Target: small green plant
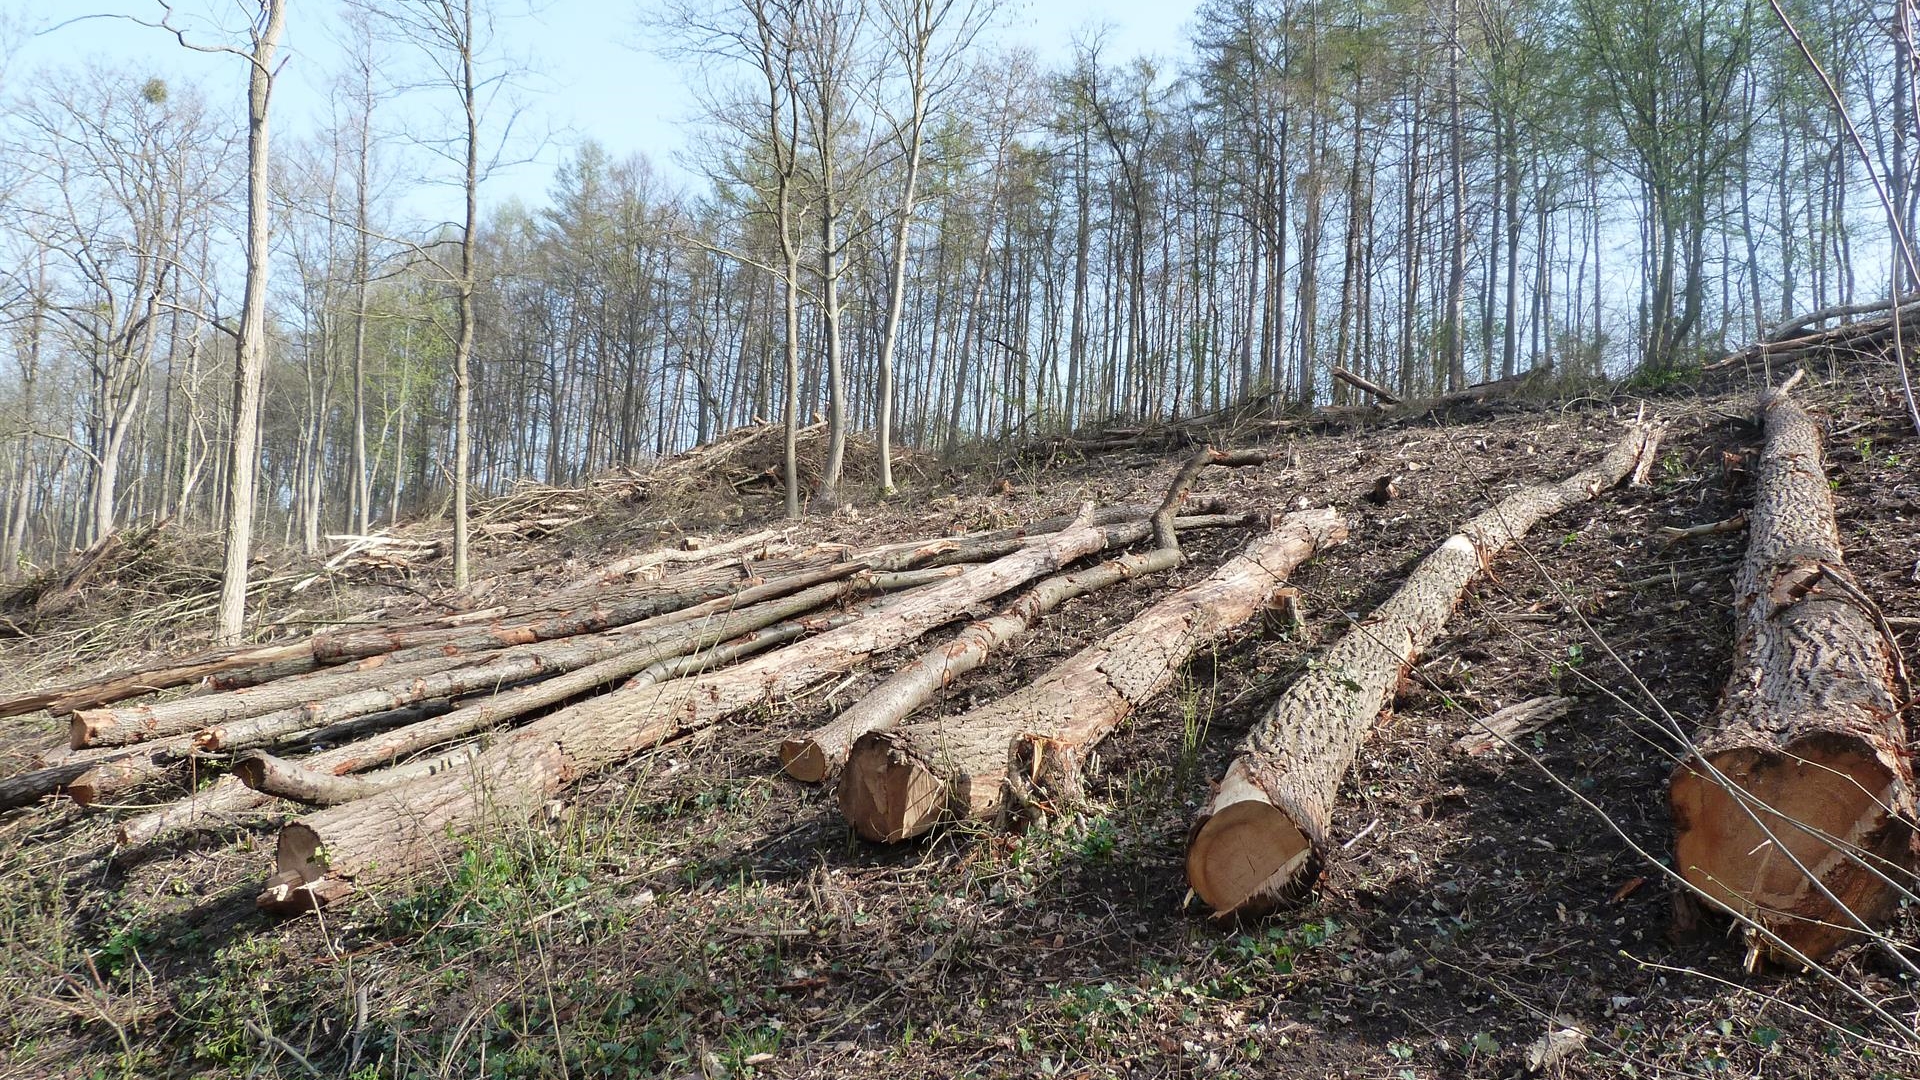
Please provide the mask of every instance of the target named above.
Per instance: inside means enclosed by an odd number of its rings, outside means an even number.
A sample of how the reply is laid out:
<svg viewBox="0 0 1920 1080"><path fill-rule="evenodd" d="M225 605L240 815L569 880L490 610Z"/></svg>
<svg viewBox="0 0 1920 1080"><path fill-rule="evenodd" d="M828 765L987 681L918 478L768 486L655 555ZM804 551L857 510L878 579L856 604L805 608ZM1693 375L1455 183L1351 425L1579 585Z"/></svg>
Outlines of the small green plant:
<svg viewBox="0 0 1920 1080"><path fill-rule="evenodd" d="M1076 827L1074 849L1083 858L1090 861L1105 861L1111 858L1117 846L1118 830L1110 818L1103 815L1082 819Z"/></svg>

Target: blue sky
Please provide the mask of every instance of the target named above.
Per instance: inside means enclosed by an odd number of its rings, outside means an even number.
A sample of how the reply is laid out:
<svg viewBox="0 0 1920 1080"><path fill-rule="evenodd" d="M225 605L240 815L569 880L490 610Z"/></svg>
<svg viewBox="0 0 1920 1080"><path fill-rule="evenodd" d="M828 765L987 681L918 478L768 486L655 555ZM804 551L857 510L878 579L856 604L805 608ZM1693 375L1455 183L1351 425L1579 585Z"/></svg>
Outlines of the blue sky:
<svg viewBox="0 0 1920 1080"><path fill-rule="evenodd" d="M609 3L592 0L534 0L535 13L511 20L501 38L539 71L526 92L528 127L556 132L533 161L496 175L484 195L489 204L514 196L536 205L543 202L555 166L583 136L597 139L615 156L644 152L672 178L691 185L693 177L673 163L686 138L691 102L682 68L651 54L638 16L649 0ZM244 92L244 67L235 57L198 55L179 48L168 34L117 20L90 19L45 31L62 21L93 14L130 14L154 20L161 10L155 0L0 0L0 12L19 29L5 79L12 92L36 69L91 61L150 65L169 78L196 78L213 98L228 93L237 112ZM1081 0L1074 2L1012 0L993 39L1001 43L1029 45L1047 62L1066 58L1075 32L1106 25L1111 58L1148 54L1172 63L1186 56L1185 31L1195 0ZM297 136L313 131L327 111L327 82L335 69L338 0L292 0L285 45L291 59L274 100L276 132ZM241 0L173 0L183 25L202 27L201 39L216 41L221 18L233 27ZM419 105L389 107L388 125L429 117L431 112ZM525 10L525 0L497 0L501 11ZM424 208L439 200L420 193L409 203Z"/></svg>

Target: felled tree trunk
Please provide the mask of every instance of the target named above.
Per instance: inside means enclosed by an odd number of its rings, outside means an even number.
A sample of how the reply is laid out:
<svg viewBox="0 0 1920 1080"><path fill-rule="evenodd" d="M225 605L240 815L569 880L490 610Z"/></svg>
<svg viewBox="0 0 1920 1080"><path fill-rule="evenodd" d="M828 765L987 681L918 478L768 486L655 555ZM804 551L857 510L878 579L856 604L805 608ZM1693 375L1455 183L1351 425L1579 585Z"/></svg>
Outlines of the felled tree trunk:
<svg viewBox="0 0 1920 1080"><path fill-rule="evenodd" d="M1372 396L1385 405L1396 405L1400 403L1400 399L1382 386L1341 367L1335 366L1329 370L1333 377L1354 387Z"/></svg>
<svg viewBox="0 0 1920 1080"><path fill-rule="evenodd" d="M1125 626L1046 673L1035 683L1000 700L959 716L865 735L853 745L838 788L840 808L851 826L868 840L895 842L923 834L945 819L979 819L997 816L1006 799L1010 770L1029 761L1035 770L1072 773L1086 754L1136 708L1170 685L1189 658L1262 611L1294 568L1317 551L1344 539L1346 528L1333 509L1294 512L1206 578L1147 608Z"/></svg>
<svg viewBox="0 0 1920 1080"><path fill-rule="evenodd" d="M1180 562L1178 549L1157 549L1151 552L1119 557L1095 567L1048 578L996 615L970 624L946 644L907 664L830 722L806 734L785 740L779 751L783 766L791 777L809 783L819 783L844 762L853 743L866 733L892 728L960 676L980 666L991 652L1030 630L1042 617L1069 599L1124 581L1170 569Z"/></svg>
<svg viewBox="0 0 1920 1080"><path fill-rule="evenodd" d="M525 819L568 783L664 741L800 690L959 617L971 607L1128 537L1144 536L1143 526L1073 527L994 562L981 565L954 579L917 590L880 613L718 672L605 695L568 707L503 736L498 744L462 767L299 819L281 830L275 876L258 901L266 909L296 911L331 904L361 885L399 880L438 864L487 816Z"/></svg>
<svg viewBox="0 0 1920 1080"><path fill-rule="evenodd" d="M307 772L337 777L377 769L389 769L408 757L500 725L528 713L631 677L637 686L681 674L696 664L718 665L797 636L784 621L851 596L864 587L861 579L827 581L788 595L745 607L702 626L699 634L650 644L641 639L625 652L578 669L472 701L441 715L387 730L299 759L296 767ZM273 796L251 788L245 774L223 778L205 790L127 822L120 831L122 844L145 843L204 822L217 821L267 805ZM368 791L398 786L390 781ZM831 616L820 623L834 625Z"/></svg>
<svg viewBox="0 0 1920 1080"><path fill-rule="evenodd" d="M1899 893L1885 878L1911 883L1915 857L1914 777L1888 632L1876 606L1846 570L1823 466L1819 427L1782 389L1761 397L1766 440L1758 461L1747 552L1736 579L1734 665L1717 711L1670 782L1676 868L1715 904L1756 922L1779 941L1749 929L1749 962L1816 963L1887 916Z"/></svg>
<svg viewBox="0 0 1920 1080"><path fill-rule="evenodd" d="M309 669L313 666L311 646L306 641L291 644L240 650L222 649L183 659L160 661L89 680L77 682L0 701L0 718L47 709L60 714L188 684L205 678L253 667L299 662Z"/></svg>
<svg viewBox="0 0 1920 1080"><path fill-rule="evenodd" d="M164 736L192 732L209 725L257 716L308 702L429 675L472 662L472 657L453 656L418 660L400 664L384 663L385 657L375 657L346 669L325 669L307 676L279 680L264 685L146 705L74 710L71 718L70 735L73 748L122 746Z"/></svg>
<svg viewBox="0 0 1920 1080"><path fill-rule="evenodd" d="M1311 874L1329 852L1329 811L1340 781L1411 664L1435 640L1473 578L1498 555L1543 519L1598 496L1652 461L1658 435L1655 427L1636 424L1596 465L1560 482L1523 488L1481 514L1421 561L1396 593L1338 641L1277 701L1251 732L1197 822L1188 849L1188 878L1195 892L1220 915L1265 910Z"/></svg>
<svg viewBox="0 0 1920 1080"><path fill-rule="evenodd" d="M1175 477L1160 506L1134 515L1146 517L1158 546L1155 551L1121 557L1092 568L1048 578L995 616L970 624L948 643L907 664L836 719L805 735L785 740L779 750L784 769L796 779L817 784L843 763L854 741L867 733L894 727L957 678L979 667L991 652L1030 630L1040 619L1066 601L1123 581L1173 568L1181 562L1176 513L1185 505L1198 474L1209 465L1239 467L1264 463L1265 454L1257 452L1221 452L1209 447L1189 461Z"/></svg>

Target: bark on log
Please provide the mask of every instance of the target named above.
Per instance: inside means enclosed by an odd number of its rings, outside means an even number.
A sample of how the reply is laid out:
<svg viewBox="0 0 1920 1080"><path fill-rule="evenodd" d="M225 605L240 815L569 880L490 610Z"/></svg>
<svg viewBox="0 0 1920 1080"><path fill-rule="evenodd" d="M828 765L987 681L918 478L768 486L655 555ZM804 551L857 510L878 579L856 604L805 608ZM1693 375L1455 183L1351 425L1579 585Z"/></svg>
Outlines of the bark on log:
<svg viewBox="0 0 1920 1080"><path fill-rule="evenodd" d="M1877 301L1844 305L1836 305L1790 318L1769 328L1761 337L1764 342L1775 343L1801 337L1814 325L1837 319L1845 319L1857 316L1890 312L1892 299L1883 299ZM1903 311L1920 310L1920 303L1910 301L1902 305Z"/></svg>
<svg viewBox="0 0 1920 1080"><path fill-rule="evenodd" d="M264 715L305 702L324 699L399 681L427 676L473 662L471 658L456 656L424 659L402 664L387 663L385 657L373 657L345 669L323 669L310 675L204 696L188 697L150 705L75 710L70 718L70 738L73 748L122 746L175 734L189 733L210 725Z"/></svg>
<svg viewBox="0 0 1920 1080"><path fill-rule="evenodd" d="M1787 361L1824 349L1863 348L1884 342L1893 336L1897 315L1899 327L1903 332L1912 331L1915 317L1920 314L1920 300L1901 305L1899 311L1851 322L1785 339L1769 338L1728 355L1704 367L1704 371L1712 371L1747 362L1764 359Z"/></svg>
<svg viewBox="0 0 1920 1080"><path fill-rule="evenodd" d="M980 819L997 815L1006 801L1009 776L1024 759L1043 769L1073 772L1088 751L1135 709L1170 685L1189 658L1261 612L1294 568L1318 550L1344 539L1345 525L1332 509L1294 512L1206 578L1149 607L1122 628L1046 673L1035 684L964 715L865 735L853 745L837 791L842 812L857 833L874 841L895 842L925 833L943 819Z"/></svg>
<svg viewBox="0 0 1920 1080"><path fill-rule="evenodd" d="M183 762L190 766L192 746L189 737L181 735L135 745L97 762L83 773L67 782L61 790L81 806L93 805L107 799L179 773Z"/></svg>
<svg viewBox="0 0 1920 1080"><path fill-rule="evenodd" d="M1873 926L1889 913L1899 894L1881 875L1910 883L1915 860L1913 767L1902 718L1904 695L1896 686L1895 646L1878 610L1845 568L1817 424L1782 389L1761 396L1766 438L1759 459L1746 556L1735 579L1735 665L1715 714L1669 783L1677 869L1715 904L1756 921L1815 963L1842 945L1862 939L1858 920ZM1800 963L1791 951L1749 928L1749 962Z"/></svg>
<svg viewBox="0 0 1920 1080"><path fill-rule="evenodd" d="M1558 483L1523 488L1476 517L1417 565L1404 584L1363 622L1338 640L1272 707L1250 733L1196 824L1188 849L1188 879L1196 894L1220 915L1260 912L1277 902L1329 856L1329 812L1341 779L1411 664L1436 638L1475 575L1540 521L1595 497L1624 480L1655 453L1659 429L1637 424L1596 465Z"/></svg>
<svg viewBox="0 0 1920 1080"><path fill-rule="evenodd" d="M470 761L484 749L476 742L451 752L394 766L366 775L339 775L312 768L300 762L281 759L259 751L249 751L234 762L233 774L241 784L262 796L281 798L311 806L326 807L367 797L415 779L431 776Z"/></svg>
<svg viewBox="0 0 1920 1080"><path fill-rule="evenodd" d="M671 738L779 699L908 642L970 608L1127 537L1138 540L1146 528L1140 525L1072 528L955 579L914 591L883 612L718 672L605 695L566 708L511 732L465 767L301 818L281 829L276 873L258 900L268 910L297 911L326 906L350 894L356 886L403 879L439 863L488 814L524 819L570 782Z"/></svg>
<svg viewBox="0 0 1920 1080"><path fill-rule="evenodd" d="M127 748L102 748L79 751L62 748L59 752L47 754L38 767L22 771L0 780L0 810L12 809L60 792L70 783L101 763L134 752Z"/></svg>
<svg viewBox="0 0 1920 1080"><path fill-rule="evenodd" d="M804 735L784 740L779 751L783 767L794 779L817 784L842 765L852 744L864 734L894 727L957 678L979 667L991 652L1032 628L1038 621L1067 600L1123 581L1173 568L1182 561L1176 533L1193 520L1173 516L1187 501L1196 476L1209 465L1239 467L1263 463L1267 456L1258 452L1223 453L1210 447L1195 456L1177 474L1161 504L1146 515L1159 547L1153 552L1122 557L1092 568L1048 578L994 617L972 623L947 644L906 665L835 720Z"/></svg>
<svg viewBox="0 0 1920 1080"><path fill-rule="evenodd" d="M834 720L802 736L786 739L779 751L785 771L796 780L820 783L843 763L854 741L869 732L891 729L959 677L979 667L993 651L1030 630L1042 617L1069 599L1124 581L1173 568L1181 561L1178 549L1157 549L1151 552L1115 558L1096 567L1047 578L995 616L969 624L950 642L904 666Z"/></svg>
<svg viewBox="0 0 1920 1080"><path fill-rule="evenodd" d="M674 564L696 564L734 555L742 551L759 550L763 552L785 536L781 531L764 530L718 544L692 548L667 548L626 557L604 566L562 590L567 593L597 589L654 569Z"/></svg>
<svg viewBox="0 0 1920 1080"><path fill-rule="evenodd" d="M219 674L249 667L310 657L308 643L301 643L236 650L218 650L182 659L171 659L0 701L0 719L46 709L57 715L188 684Z"/></svg>
<svg viewBox="0 0 1920 1080"><path fill-rule="evenodd" d="M1383 404L1396 405L1400 403L1399 398L1377 384L1341 367L1335 366L1330 369L1331 376L1371 395Z"/></svg>
<svg viewBox="0 0 1920 1080"><path fill-rule="evenodd" d="M817 616L766 625L771 620L813 610L861 590L860 581L828 582L785 598L734 613L688 642L674 646L700 650L683 655L662 656L675 649L659 646L641 649L569 673L472 702L419 723L398 727L298 759L297 767L318 774L338 777L374 769L389 775L401 759L499 725L527 713L632 676L629 686L637 687L726 664L810 632L839 626L845 615ZM122 845L145 844L177 832L202 826L269 805L274 797L251 789L243 777L227 776L201 791L125 823L119 832ZM373 789L396 786L392 781Z"/></svg>

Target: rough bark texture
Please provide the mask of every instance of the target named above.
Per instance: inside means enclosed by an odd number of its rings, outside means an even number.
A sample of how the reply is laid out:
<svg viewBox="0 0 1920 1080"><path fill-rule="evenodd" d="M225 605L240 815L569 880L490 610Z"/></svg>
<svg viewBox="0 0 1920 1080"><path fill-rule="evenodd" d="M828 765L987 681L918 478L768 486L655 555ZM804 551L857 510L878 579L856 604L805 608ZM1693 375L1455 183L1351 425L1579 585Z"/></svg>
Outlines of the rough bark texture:
<svg viewBox="0 0 1920 1080"><path fill-rule="evenodd" d="M337 776L391 767L413 755L499 725L530 712L631 677L640 685L723 663L798 636L788 625L804 630L834 625L835 616L787 624L778 621L811 611L862 591L865 583L856 579L828 582L727 614L700 627L700 633L649 644L641 639L627 652L563 674L471 701L441 715L381 732L299 759L297 767L313 773ZM207 789L129 822L121 831L122 844L147 843L167 834L215 822L267 805L273 799L232 777L224 777Z"/></svg>
<svg viewBox="0 0 1920 1080"><path fill-rule="evenodd" d="M1346 528L1333 509L1294 512L1206 578L1147 608L1122 628L1044 674L1037 682L1000 700L960 716L865 735L853 745L837 791L842 812L860 836L891 843L923 834L945 819L977 819L997 816L1006 801L1009 776L1018 762L1031 761L1036 771L1073 773L1087 752L1139 706L1170 685L1189 658L1260 612L1295 567L1315 552L1344 538Z"/></svg>
<svg viewBox="0 0 1920 1080"><path fill-rule="evenodd" d="M91 805L177 773L184 762L190 765L191 744L187 736L174 736L127 748L121 753L105 758L65 784L63 792L80 805Z"/></svg>
<svg viewBox="0 0 1920 1080"><path fill-rule="evenodd" d="M1596 465L1561 482L1523 488L1476 517L1417 565L1401 588L1365 620L1335 643L1273 706L1251 732L1197 822L1189 845L1188 876L1194 891L1220 915L1265 910L1301 882L1328 853L1330 807L1342 777L1411 664L1437 637L1470 582L1491 560L1543 519L1593 498L1624 480L1655 453L1658 430L1637 424Z"/></svg>
<svg viewBox="0 0 1920 1080"><path fill-rule="evenodd" d="M1152 552L1120 557L1089 569L1047 578L995 616L970 624L946 644L905 665L834 720L802 736L784 740L779 753L788 775L809 783L821 782L844 762L853 742L867 733L892 728L965 673L978 668L992 652L1030 630L1041 618L1067 600L1129 579L1170 569L1180 562L1178 549L1157 549Z"/></svg>
<svg viewBox="0 0 1920 1080"><path fill-rule="evenodd" d="M549 797L576 779L671 738L795 692L910 641L985 601L1116 542L1131 542L1144 536L1146 525L1071 528L954 579L907 593L885 610L823 634L717 672L604 695L566 708L503 736L499 743L465 766L300 819L281 830L276 874L258 902L270 910L305 910L341 899L358 885L402 879L440 863L486 816L525 820Z"/></svg>
<svg viewBox="0 0 1920 1080"><path fill-rule="evenodd" d="M1160 506L1134 516L1146 516L1159 548L1153 552L1119 558L1090 569L1049 578L994 617L972 623L947 644L906 665L837 719L807 734L783 741L779 754L787 774L805 782L820 782L842 765L853 742L868 732L892 728L957 678L982 664L990 652L1031 629L1041 618L1067 600L1134 577L1163 571L1180 564L1177 531L1215 520L1211 518L1176 518L1177 512L1188 503L1191 488L1201 471L1212 464L1239 467L1265 463L1266 454L1255 451L1223 452L1207 446L1178 472Z"/></svg>
<svg viewBox="0 0 1920 1080"><path fill-rule="evenodd" d="M476 742L437 757L425 758L362 775L343 776L311 768L300 762L285 760L257 751L248 753L235 762L233 771L239 782L261 795L282 798L312 806L326 807L363 798L422 777L431 776L471 761L483 749Z"/></svg>
<svg viewBox="0 0 1920 1080"><path fill-rule="evenodd" d="M306 661L307 668L312 666L312 652L308 642L241 650L229 649L216 650L183 659L164 660L100 677L0 701L0 718L47 709L59 715L183 685L225 673L268 664Z"/></svg>
<svg viewBox="0 0 1920 1080"><path fill-rule="evenodd" d="M1677 869L1715 903L1761 924L1809 960L1818 961L1888 914L1898 894L1880 875L1910 882L1915 859L1913 772L1889 639L1877 609L1844 567L1817 424L1782 391L1761 398L1766 440L1758 462L1747 552L1736 579L1734 667L1715 715L1697 741L1697 750L1671 777L1670 792ZM1801 962L1786 948L1750 930L1750 961Z"/></svg>

